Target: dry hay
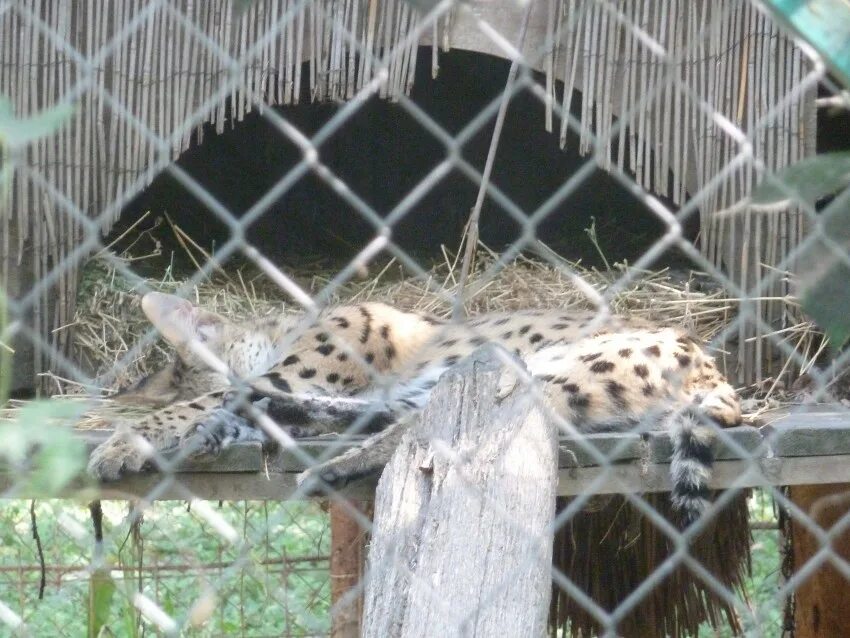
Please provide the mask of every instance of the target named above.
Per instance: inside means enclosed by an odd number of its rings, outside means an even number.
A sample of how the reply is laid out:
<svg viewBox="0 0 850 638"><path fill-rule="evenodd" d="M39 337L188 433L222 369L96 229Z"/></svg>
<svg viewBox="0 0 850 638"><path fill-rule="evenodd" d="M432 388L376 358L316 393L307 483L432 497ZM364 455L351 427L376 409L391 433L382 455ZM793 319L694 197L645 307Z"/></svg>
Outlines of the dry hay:
<svg viewBox="0 0 850 638"><path fill-rule="evenodd" d="M659 567L674 550L671 541L620 495L601 500L605 506L576 515L556 534L554 562L556 568L605 609L611 610ZM137 350L132 347L151 331L139 307L139 285L130 286L107 261L91 262L74 321L77 359L105 386L118 387L160 367L172 354L155 341ZM594 309L593 296L604 291L627 270L624 266L611 274L564 262L557 266L542 260L519 257L493 275L490 271L498 256L482 248L469 279L465 307L469 314L531 307L569 309ZM611 311L684 326L705 340L717 335L734 316L737 303L693 273L629 271L634 280L611 298ZM679 567L658 583L622 621L618 629L626 636L685 636L706 620L715 627L725 622L738 631L739 623L729 604L707 587L701 579L692 577L685 567ZM379 268L373 276L356 279L333 290L328 302L386 301L402 308L428 312L441 317L450 317L457 286L455 260L446 253L444 261L433 268L426 279L406 277L401 265L392 261ZM248 268L227 274L220 272L191 288L190 298L205 308L231 316L248 317L301 311L262 273ZM746 493L732 499L711 531L693 544L690 553L727 588L739 591L749 569L750 547ZM597 622L560 588L554 585L550 618L552 635L591 636ZM299 271L297 281L311 296L326 288L335 273ZM105 400L82 425L96 428L118 413L128 418L127 408ZM144 280L147 288L173 293L186 282L168 273L164 278ZM669 518L669 494L647 494L647 503ZM576 274L585 283L576 286ZM559 499L559 511L568 500Z"/></svg>
<svg viewBox="0 0 850 638"><path fill-rule="evenodd" d="M76 360L104 389L121 387L161 366L172 354L160 343L153 342L141 348L132 348L153 332L140 309L140 293L144 288L175 293L186 281L169 272L162 279L147 279L132 286L108 260L94 259L87 268L73 323L63 329L73 328ZM526 308L595 309L594 300L576 284L577 277L598 295L627 270L624 266L614 273L606 273L565 262L557 267L543 260L520 257L491 274L497 255L482 247L468 283L465 307L469 315ZM713 338L734 316L736 303L692 273L652 272L629 270L634 281L614 295L609 306L614 313L642 317L660 322L686 326L703 339ZM336 288L329 296L329 304L383 301L404 309L426 312L445 319L452 314L452 301L458 293L456 262L447 253L444 261L430 270L426 279L407 277L398 262L390 261L370 277L359 277ZM228 275L217 272L209 279L191 287L188 298L205 308L233 317L251 317L300 312L301 308L287 299L283 291L263 273L247 267ZM308 294L314 295L325 289L336 273L300 271L296 279Z"/></svg>

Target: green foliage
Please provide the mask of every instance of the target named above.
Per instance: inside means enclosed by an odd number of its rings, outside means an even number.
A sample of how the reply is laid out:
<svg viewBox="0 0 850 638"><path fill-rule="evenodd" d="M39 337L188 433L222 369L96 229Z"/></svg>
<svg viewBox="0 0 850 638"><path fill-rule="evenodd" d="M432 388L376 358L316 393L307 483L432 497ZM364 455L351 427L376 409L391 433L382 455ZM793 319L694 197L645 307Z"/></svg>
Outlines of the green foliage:
<svg viewBox="0 0 850 638"><path fill-rule="evenodd" d="M846 84L850 86L850 4L845 0L765 0L766 7L788 27L818 51L832 72Z"/></svg>
<svg viewBox="0 0 850 638"><path fill-rule="evenodd" d="M850 183L850 151L823 154L806 159L785 168L756 188L748 202L754 210L769 210L783 207L797 201L813 206L819 200L839 192L838 198L819 216L820 235L800 256L797 269L798 295L804 310L825 332L834 348L842 347L850 338L850 289L847 284L850 280L850 206L844 190ZM788 190L794 193L795 197L789 197Z"/></svg>
<svg viewBox="0 0 850 638"><path fill-rule="evenodd" d="M32 401L21 408L13 421L4 424L0 432L0 457L14 470L22 473L15 487L22 492L50 496L58 495L74 479L82 474L87 462L87 452L85 444L80 438L75 436L69 424L79 417L87 407L85 403L56 400Z"/></svg>
<svg viewBox="0 0 850 638"><path fill-rule="evenodd" d="M16 117L10 101L6 98L0 96L0 145L10 149L22 147L38 139L49 135L58 130L70 117L73 113L74 109L72 105L67 103L58 104L32 116L21 118Z"/></svg>
<svg viewBox="0 0 850 638"><path fill-rule="evenodd" d="M104 569L97 569L91 575L89 582L88 621L88 638L98 638L106 628L110 611L116 590L116 586L108 571Z"/></svg>
<svg viewBox="0 0 850 638"><path fill-rule="evenodd" d="M819 199L836 193L850 184L850 150L840 152L826 153L807 158L786 167L775 174L772 179L764 180L753 192L750 199L750 204L753 209L773 209L786 206L796 201L808 203L812 207ZM793 199L788 195L789 190L796 195Z"/></svg>
<svg viewBox="0 0 850 638"><path fill-rule="evenodd" d="M406 3L410 5L415 9L419 11L424 14L431 11L439 4L440 0L405 0Z"/></svg>
<svg viewBox="0 0 850 638"><path fill-rule="evenodd" d="M88 507L67 500L39 501L35 507L47 565L66 567L62 572L49 572L44 600L38 601L38 560L30 531L28 501L0 501L0 577L0 599L22 617L32 636L127 637L159 635L154 626L140 617L131 600L139 591L155 602L181 626L179 635L193 638L227 636L301 636L328 635L330 627L330 589L327 557L330 551L327 515L315 504L307 502L211 504L243 538L236 545L223 539L181 501L158 502L146 510L138 539L128 534L127 503L102 501L104 533L102 568L91 573L86 570L93 560ZM207 613L189 613L198 600L208 602ZM79 537L69 533L68 518L86 533Z"/></svg>

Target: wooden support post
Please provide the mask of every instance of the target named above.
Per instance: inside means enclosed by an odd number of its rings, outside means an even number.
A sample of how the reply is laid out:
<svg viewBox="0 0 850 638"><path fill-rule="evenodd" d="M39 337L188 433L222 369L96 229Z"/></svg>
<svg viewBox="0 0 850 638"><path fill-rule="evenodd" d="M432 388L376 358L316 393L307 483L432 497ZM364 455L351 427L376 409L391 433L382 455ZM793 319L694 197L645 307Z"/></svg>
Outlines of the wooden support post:
<svg viewBox="0 0 850 638"><path fill-rule="evenodd" d="M360 634L360 623L362 611L362 594L359 590L364 573L366 542L368 534L357 519L350 515L347 507L332 501L329 507L331 534L330 574L331 583L332 619L331 638L358 638ZM347 505L362 513L366 518L371 518L372 503L350 500Z"/></svg>
<svg viewBox="0 0 850 638"><path fill-rule="evenodd" d="M521 384L501 401L496 396L501 374L506 371L505 352L488 345L440 380L418 425L404 436L376 490L373 535L368 556L363 626L364 638L477 635L482 636L542 636L545 632L551 584L552 523L557 482L557 439L555 426L543 414Z"/></svg>
<svg viewBox="0 0 850 638"><path fill-rule="evenodd" d="M810 577L796 588L794 611L794 638L829 638L846 635L850 624L850 581L827 560ZM829 531L834 524L850 510L850 484L826 484L822 485L800 485L789 488L791 500L824 530ZM794 569L799 569L822 548L821 542L806 530L805 526L792 519L791 528L791 539ZM845 531L832 539L830 551L845 561L850 562L850 531Z"/></svg>

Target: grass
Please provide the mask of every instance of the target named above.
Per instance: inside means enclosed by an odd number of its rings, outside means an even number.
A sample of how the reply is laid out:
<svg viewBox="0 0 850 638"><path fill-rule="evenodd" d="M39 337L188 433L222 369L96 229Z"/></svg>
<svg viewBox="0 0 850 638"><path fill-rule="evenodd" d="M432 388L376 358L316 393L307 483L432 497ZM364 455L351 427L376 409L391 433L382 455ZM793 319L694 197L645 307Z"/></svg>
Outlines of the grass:
<svg viewBox="0 0 850 638"><path fill-rule="evenodd" d="M103 561L116 588L108 605L103 636L155 635L155 626L145 619L139 620L129 601L136 592L142 592L181 625L190 625L194 616L199 626L187 626L182 636L302 636L327 635L329 628L328 523L326 514L314 503L274 503L242 501L212 507L238 534L240 540L231 544L184 502L157 502L145 512L138 534L128 533L127 503L104 502ZM97 562L88 507L68 501L46 501L35 504L38 531L45 554L46 580L43 600L38 600L40 573L37 548L32 533L29 502L16 500L0 504L0 601L22 618L32 636L87 636L86 616L91 584L89 565Z"/></svg>
<svg viewBox="0 0 850 638"><path fill-rule="evenodd" d="M115 586L102 636L156 635L155 625L137 615L129 600L139 590L185 627L182 636L324 636L330 632L329 534L327 514L315 503L231 502L211 506L238 534L240 540L231 544L185 502L157 502L146 511L137 534L130 533L126 502L104 502L104 529L103 558ZM17 500L0 503L0 601L23 619L32 636L88 636L85 619L91 588L90 565L97 560L88 508L80 503L55 500L38 502L34 508L47 568L44 600L38 600L40 573L39 562L30 520L30 502ZM753 573L746 586L753 617L743 624L758 636L780 636L782 624L782 604L774 597L779 581L778 530L753 530ZM758 491L750 503L753 520L774 521L769 497ZM722 629L717 632L705 627L699 638L732 636ZM188 626L194 605L199 626Z"/></svg>

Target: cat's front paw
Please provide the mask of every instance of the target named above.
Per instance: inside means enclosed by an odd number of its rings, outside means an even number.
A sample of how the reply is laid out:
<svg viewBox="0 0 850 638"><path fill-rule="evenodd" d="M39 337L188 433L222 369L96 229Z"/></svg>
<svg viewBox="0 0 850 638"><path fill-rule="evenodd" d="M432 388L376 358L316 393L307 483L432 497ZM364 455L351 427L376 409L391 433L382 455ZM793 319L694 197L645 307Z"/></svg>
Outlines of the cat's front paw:
<svg viewBox="0 0 850 638"><path fill-rule="evenodd" d="M120 434L116 433L92 451L87 468L89 474L99 481L114 481L127 474L138 473L151 469L151 449L142 442L137 443Z"/></svg>
<svg viewBox="0 0 850 638"><path fill-rule="evenodd" d="M338 456L321 463L314 465L296 476L296 481L301 493L307 496L320 496L332 491L342 490L350 484L367 477L379 475L384 463L380 463L371 458L366 450L361 447L355 447Z"/></svg>
<svg viewBox="0 0 850 638"><path fill-rule="evenodd" d="M250 420L235 410L233 405L226 401L222 407L216 408L198 420L179 437L178 448L186 450L190 456L217 455L225 448L236 442L253 441L265 441L266 437L262 430L254 425ZM265 412L268 404L268 398L253 403L253 407L260 412Z"/></svg>
<svg viewBox="0 0 850 638"><path fill-rule="evenodd" d="M318 497L323 496L332 491L338 491L345 487L351 480L349 477L342 473L331 463L325 463L310 468L300 473L296 477L296 482L301 493L306 497Z"/></svg>

